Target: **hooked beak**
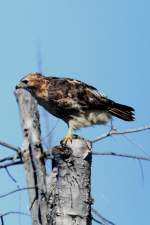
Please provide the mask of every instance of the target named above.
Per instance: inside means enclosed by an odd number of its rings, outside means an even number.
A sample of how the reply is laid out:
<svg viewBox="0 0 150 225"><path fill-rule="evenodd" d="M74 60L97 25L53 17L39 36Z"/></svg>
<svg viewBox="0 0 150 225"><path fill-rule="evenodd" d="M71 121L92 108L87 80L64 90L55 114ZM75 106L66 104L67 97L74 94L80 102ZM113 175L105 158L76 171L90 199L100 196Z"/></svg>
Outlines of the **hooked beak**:
<svg viewBox="0 0 150 225"><path fill-rule="evenodd" d="M20 81L16 86L15 88L18 89L23 88L23 89L27 88L27 85L24 83Z"/></svg>

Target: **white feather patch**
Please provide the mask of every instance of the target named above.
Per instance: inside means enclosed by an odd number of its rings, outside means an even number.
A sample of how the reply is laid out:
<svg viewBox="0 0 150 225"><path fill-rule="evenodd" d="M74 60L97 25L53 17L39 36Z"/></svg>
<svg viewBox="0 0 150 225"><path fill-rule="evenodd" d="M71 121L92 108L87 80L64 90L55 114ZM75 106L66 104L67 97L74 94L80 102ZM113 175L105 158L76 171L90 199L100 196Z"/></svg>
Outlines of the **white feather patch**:
<svg viewBox="0 0 150 225"><path fill-rule="evenodd" d="M78 116L74 116L69 122L69 127L72 127L74 129L78 129L82 127L85 127L98 124L105 124L107 123L110 118L111 120L111 115L107 112L105 111L97 110L95 111L89 111L84 113L80 113Z"/></svg>

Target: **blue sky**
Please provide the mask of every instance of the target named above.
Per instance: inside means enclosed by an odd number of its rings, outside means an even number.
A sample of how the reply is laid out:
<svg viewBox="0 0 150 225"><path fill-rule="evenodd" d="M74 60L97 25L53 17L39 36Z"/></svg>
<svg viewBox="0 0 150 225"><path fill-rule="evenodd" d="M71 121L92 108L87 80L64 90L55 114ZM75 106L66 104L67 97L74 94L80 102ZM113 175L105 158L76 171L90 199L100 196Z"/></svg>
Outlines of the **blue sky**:
<svg viewBox="0 0 150 225"><path fill-rule="evenodd" d="M56 1L48 0L41 1L29 0L23 1L17 0L11 1L5 0L5 1L0 0L0 62L1 67L0 98L1 102L0 131L0 140L4 140L17 146L21 146L22 140L22 136L17 106L13 92L16 84L20 78L30 72L39 70L38 59L38 52L40 47L42 63L42 70L45 75L52 75L73 77L84 81L103 91L111 98L121 103L133 106L136 111L136 121L132 123L128 123L114 118L114 126L119 129L124 129L132 127L137 127L150 123L149 89L150 79L150 68L149 64L150 56L150 30L149 28L150 16L149 12L150 4L149 0L128 0L124 1L114 0L85 0L78 0L74 1L66 0ZM142 162L144 177L143 182L139 162L133 160L107 157L98 157L94 156L92 168L92 195L95 200L94 206L101 214L110 219L118 225L144 225L150 223L149 205L150 199L150 184L149 177L150 163L146 162ZM107 139L94 145L94 150L101 151L108 151L125 152L139 154L149 153L150 135L148 131L140 134L129 135L130 140L123 136ZM42 128L42 138L58 123L52 135L52 144L56 145L66 132L66 125L62 122L46 114L46 117L49 122L48 129L45 124L45 112L40 108ZM0 201L0 213L8 211L17 210L28 211L27 194L23 192ZM109 128L109 125L106 128L97 126L92 128L82 129L77 133L83 136L91 139L101 134ZM0 171L1 182L0 193L5 193L8 191L16 188L16 184L9 179L5 171ZM30 219L25 217L19 217L14 215L6 218L7 225L16 224L26 225L30 224ZM20 165L18 168L10 169L11 173L14 175L20 186L25 186L24 173L23 169ZM1 147L1 157L12 154L12 152Z"/></svg>

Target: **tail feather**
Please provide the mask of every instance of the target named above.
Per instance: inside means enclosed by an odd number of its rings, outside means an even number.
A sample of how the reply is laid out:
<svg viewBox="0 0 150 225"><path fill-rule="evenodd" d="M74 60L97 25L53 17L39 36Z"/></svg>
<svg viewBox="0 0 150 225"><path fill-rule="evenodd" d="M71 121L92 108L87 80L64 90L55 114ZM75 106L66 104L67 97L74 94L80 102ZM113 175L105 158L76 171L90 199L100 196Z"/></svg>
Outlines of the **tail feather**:
<svg viewBox="0 0 150 225"><path fill-rule="evenodd" d="M112 106L110 107L108 111L114 116L115 116L126 121L134 121L135 119L134 113L134 109L132 107L120 104L113 102Z"/></svg>

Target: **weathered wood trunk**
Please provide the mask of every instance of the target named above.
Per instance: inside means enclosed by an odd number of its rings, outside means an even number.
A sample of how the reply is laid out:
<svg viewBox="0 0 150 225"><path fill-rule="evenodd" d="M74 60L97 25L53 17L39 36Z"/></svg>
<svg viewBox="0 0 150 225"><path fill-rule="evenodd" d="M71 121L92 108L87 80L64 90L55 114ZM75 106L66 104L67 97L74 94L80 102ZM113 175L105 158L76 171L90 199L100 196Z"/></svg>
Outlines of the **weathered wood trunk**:
<svg viewBox="0 0 150 225"><path fill-rule="evenodd" d="M52 149L53 160L52 161L52 172L50 176L46 175L46 169L44 157L47 154L44 154L41 142L40 134L39 116L37 110L37 105L35 100L31 96L22 90L16 90L16 96L19 107L23 132L23 137L24 139L21 152L24 165L29 195L29 202L32 219L32 225L91 225L91 152L91 147L89 142L83 139L78 138L73 140L71 144L69 141L66 147L56 146Z"/></svg>
<svg viewBox="0 0 150 225"><path fill-rule="evenodd" d="M72 143L68 143L67 147L57 146L53 148L52 153L54 157L52 166L53 168L51 176L50 176L48 192L48 220L49 224L54 225L91 225L91 185L90 181L91 175L91 146L86 140L82 139L73 139Z"/></svg>
<svg viewBox="0 0 150 225"><path fill-rule="evenodd" d="M37 111L37 105L35 100L31 96L31 95L20 89L16 91L16 96L20 112L21 121L23 133L23 139L22 150L21 152L25 170L26 177L29 196L29 206L31 211L32 221L32 225L46 225L47 223L46 215L47 215L46 186L46 173L43 150L41 143L40 134L41 136L39 121L39 115Z"/></svg>

